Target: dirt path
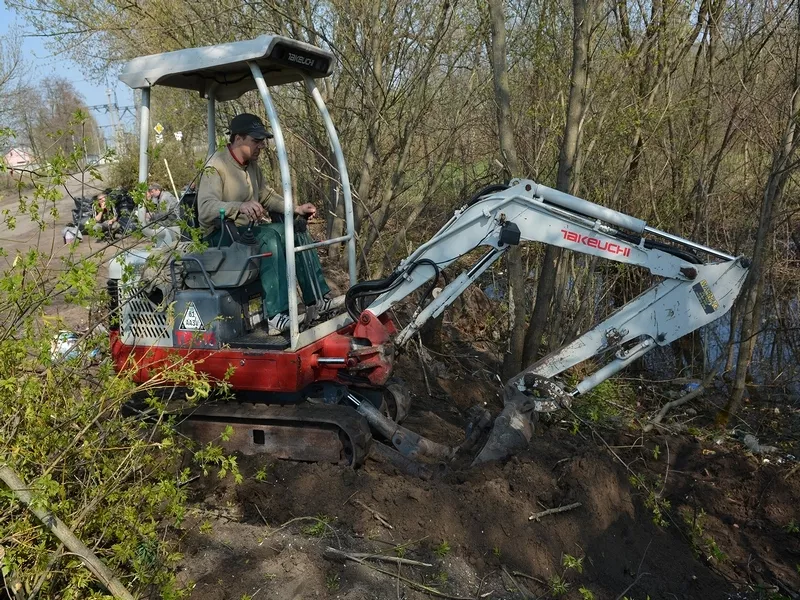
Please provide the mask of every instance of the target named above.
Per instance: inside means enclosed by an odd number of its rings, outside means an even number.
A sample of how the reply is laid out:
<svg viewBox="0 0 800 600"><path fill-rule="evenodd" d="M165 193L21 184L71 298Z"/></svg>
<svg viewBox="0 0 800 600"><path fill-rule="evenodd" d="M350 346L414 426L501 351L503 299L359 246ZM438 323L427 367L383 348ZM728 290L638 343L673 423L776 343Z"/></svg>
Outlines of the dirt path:
<svg viewBox="0 0 800 600"><path fill-rule="evenodd" d="M10 266L17 254L37 248L46 258L47 269L54 275L66 269L67 263L99 253L104 264L118 251L115 247L86 235L80 243L73 248L63 242L63 228L72 220L73 197L91 197L106 188L108 184L87 175L81 180L81 174L66 177L65 183L47 190L48 198L57 197L55 201L38 199L31 185L21 188L0 189L0 214L7 212L15 217L15 225L12 230L4 226L0 235L0 247L6 256L0 259ZM79 330L87 326L88 313L85 308L65 303L62 297L56 295L47 310L48 314L60 317L68 328ZM46 227L42 230L29 214L31 210L44 217ZM98 286L105 286L106 270L101 267L98 277ZM101 176L107 175L108 167L99 168Z"/></svg>
<svg viewBox="0 0 800 600"><path fill-rule="evenodd" d="M87 175L82 182L80 174L67 177L65 184L54 189L58 197L55 203L49 202L46 206L42 200L35 200L34 190L29 186L19 189L12 188L0 190L0 211L8 211L16 216L16 226L12 231L5 228L0 238L1 247L12 256L17 250L22 251L35 247L43 251L56 250L63 247L62 228L71 220L71 213L74 203L71 196L82 196L89 197L101 191L105 186L102 181L95 180ZM22 205L28 211L34 201L39 203L38 214L48 214L46 219L48 226L44 231L40 231L37 224L27 214L19 212ZM57 215L53 218L49 214L54 205ZM101 175L106 172L107 168L101 168Z"/></svg>

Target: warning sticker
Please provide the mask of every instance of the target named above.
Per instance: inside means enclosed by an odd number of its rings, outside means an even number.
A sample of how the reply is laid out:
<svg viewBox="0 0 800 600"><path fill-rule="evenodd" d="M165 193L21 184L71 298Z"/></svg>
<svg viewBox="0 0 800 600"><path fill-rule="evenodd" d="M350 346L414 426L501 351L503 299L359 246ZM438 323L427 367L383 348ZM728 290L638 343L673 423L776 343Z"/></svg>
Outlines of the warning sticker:
<svg viewBox="0 0 800 600"><path fill-rule="evenodd" d="M695 293L706 314L710 314L719 309L719 304L706 280L702 280L691 288Z"/></svg>
<svg viewBox="0 0 800 600"><path fill-rule="evenodd" d="M181 324L180 329L191 330L204 330L204 325L200 317L198 310L193 302L189 302Z"/></svg>

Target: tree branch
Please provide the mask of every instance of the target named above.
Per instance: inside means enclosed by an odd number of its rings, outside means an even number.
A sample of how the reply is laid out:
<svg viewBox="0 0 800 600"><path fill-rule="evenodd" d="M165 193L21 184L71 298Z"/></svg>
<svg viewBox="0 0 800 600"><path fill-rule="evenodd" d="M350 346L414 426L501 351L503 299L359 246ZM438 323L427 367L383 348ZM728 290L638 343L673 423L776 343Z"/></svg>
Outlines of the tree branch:
<svg viewBox="0 0 800 600"><path fill-rule="evenodd" d="M104 563L82 542L75 535L60 519L48 511L34 504L29 488L8 464L0 464L0 478L9 488L13 495L17 497L74 555L78 556L109 592L116 598L120 600L134 600L134 598Z"/></svg>

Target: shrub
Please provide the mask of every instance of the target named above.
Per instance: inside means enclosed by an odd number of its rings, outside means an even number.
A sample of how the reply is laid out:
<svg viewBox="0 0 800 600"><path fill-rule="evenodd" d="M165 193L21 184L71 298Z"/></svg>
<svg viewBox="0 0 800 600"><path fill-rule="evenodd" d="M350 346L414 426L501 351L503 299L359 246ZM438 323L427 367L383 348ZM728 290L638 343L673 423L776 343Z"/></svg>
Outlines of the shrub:
<svg viewBox="0 0 800 600"><path fill-rule="evenodd" d="M117 374L108 360L96 353L107 345L107 334L101 324L107 316L105 294L97 281L103 262L103 251L80 257L78 245L71 247L61 259L56 258L48 251L33 247L10 255L0 247L0 308L0 462L14 470L29 485L36 504L54 513L105 562L130 589L166 599L181 597L170 568L180 556L166 540L170 528L179 527L185 513L187 470L179 470L181 450L174 423L160 398L159 390L180 381L205 393L208 384L189 365L176 361L171 371L156 373L144 384L135 384L128 376ZM0 485L0 540L13 540L13 544L0 546L0 564L4 577L28 597L36 590L41 598L100 597L101 587L78 557L64 551L58 540L4 487ZM50 176L46 182L37 182L31 197L20 201L19 212L29 215L43 232L57 215L58 187L67 171L73 172L82 157L78 154L57 156L47 167ZM76 345L59 334L66 324L51 314L54 303L77 307L92 317L87 330ZM122 408L135 397L147 408L148 418L126 416ZM2 215L7 228L13 231L17 215L7 212Z"/></svg>

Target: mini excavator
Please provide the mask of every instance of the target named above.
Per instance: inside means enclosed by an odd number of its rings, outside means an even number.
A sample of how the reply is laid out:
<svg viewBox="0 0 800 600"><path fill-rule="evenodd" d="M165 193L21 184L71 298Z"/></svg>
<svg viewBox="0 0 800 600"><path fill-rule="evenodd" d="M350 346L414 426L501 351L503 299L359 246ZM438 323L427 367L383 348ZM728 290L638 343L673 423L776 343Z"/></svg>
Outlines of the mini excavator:
<svg viewBox="0 0 800 600"><path fill-rule="evenodd" d="M274 139L283 197L290 326L286 335L271 336L262 317L258 261L269 260L250 237L221 222L231 243L195 252L177 231L149 226L159 245L122 252L110 265L108 285L112 304L111 351L116 370L130 372L140 383L179 361L190 361L198 372L233 391L235 400L204 403L186 412L181 428L200 442L217 439L224 426L234 431L224 446L248 455L262 453L285 459L332 462L358 467L372 451L411 471L417 463L451 461L458 450L428 439L400 425L409 410L409 394L392 378L396 353L430 319L435 318L511 248L523 242L535 241L646 269L660 281L574 341L544 357L504 384L504 411L488 426L474 463L501 458L529 441L536 413L558 410L658 346L665 346L724 315L732 306L747 276L748 261L647 226L644 221L523 178L484 188L461 206L438 232L398 265L385 280L357 282L355 235L350 181L337 133L315 80L332 75L336 57L325 49L284 37L264 35L255 39L141 57L127 63L119 78L130 87L141 91L139 182L147 181L151 88L158 85L197 92L207 100L208 157L216 151L216 106L255 89L262 101ZM346 225L345 236L296 246L291 179L285 139L270 87L291 84L303 85L320 114L336 162ZM306 323L298 305L295 266L310 250L333 243L346 246L350 288L324 320ZM420 288L428 301L443 269L479 246L486 251L475 264L452 279L432 301L420 302L409 324L398 331L388 312ZM589 359L599 366L569 390L555 379L571 367Z"/></svg>

